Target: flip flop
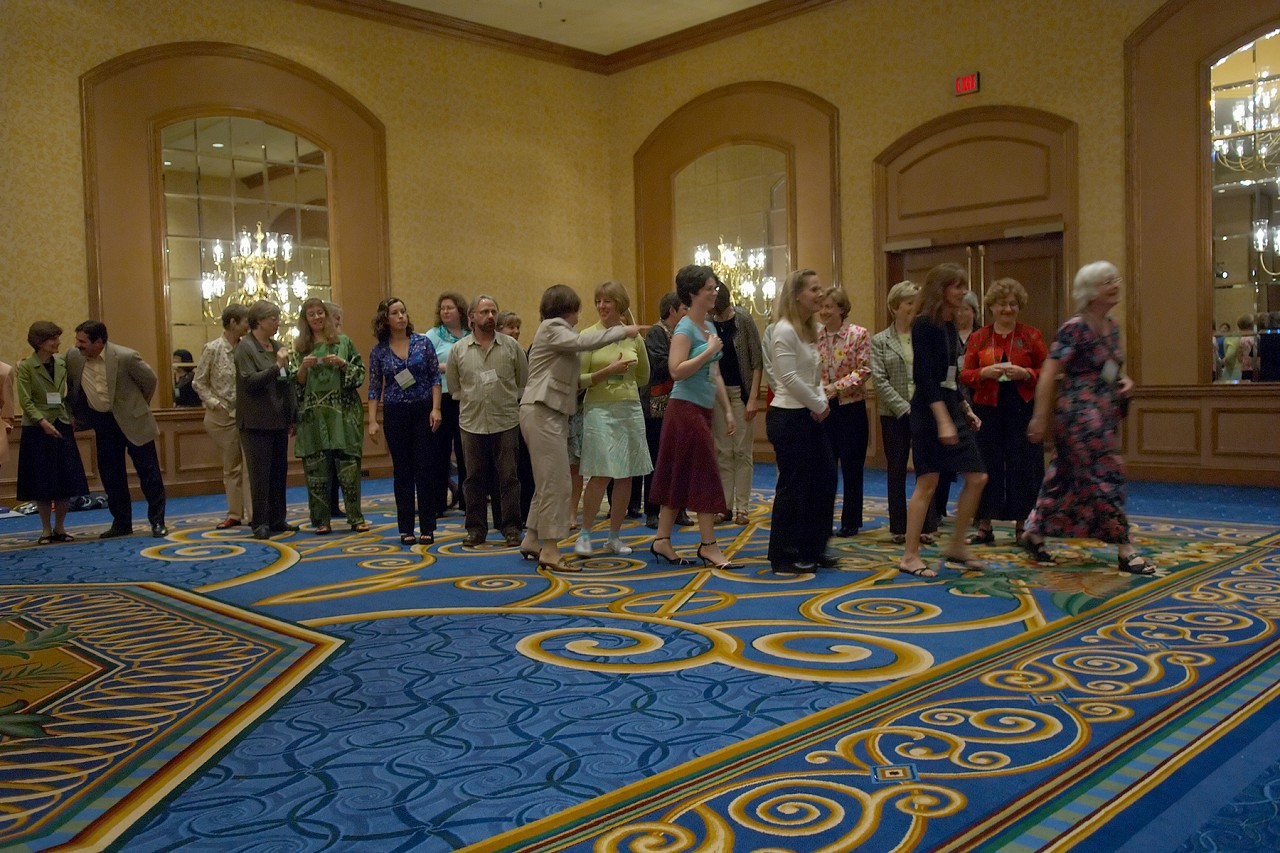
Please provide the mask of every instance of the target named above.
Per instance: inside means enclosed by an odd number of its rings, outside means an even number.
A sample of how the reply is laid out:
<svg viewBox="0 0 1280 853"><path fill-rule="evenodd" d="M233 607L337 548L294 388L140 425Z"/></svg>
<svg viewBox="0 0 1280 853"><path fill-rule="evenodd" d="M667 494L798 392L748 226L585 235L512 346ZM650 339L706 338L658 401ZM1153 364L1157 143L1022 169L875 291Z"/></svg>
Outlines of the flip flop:
<svg viewBox="0 0 1280 853"><path fill-rule="evenodd" d="M1120 571L1133 574L1146 576L1153 575L1156 570L1155 566L1140 555L1135 552L1127 556L1119 558L1119 567Z"/></svg>
<svg viewBox="0 0 1280 853"><path fill-rule="evenodd" d="M934 578L938 576L936 572L922 564L921 566L909 568L901 565L898 568L899 572L921 578Z"/></svg>
<svg viewBox="0 0 1280 853"><path fill-rule="evenodd" d="M967 558L962 558L944 554L942 557L942 565L944 566L948 563L962 565L966 570L973 571L987 571L991 568L987 562L975 559L971 557Z"/></svg>

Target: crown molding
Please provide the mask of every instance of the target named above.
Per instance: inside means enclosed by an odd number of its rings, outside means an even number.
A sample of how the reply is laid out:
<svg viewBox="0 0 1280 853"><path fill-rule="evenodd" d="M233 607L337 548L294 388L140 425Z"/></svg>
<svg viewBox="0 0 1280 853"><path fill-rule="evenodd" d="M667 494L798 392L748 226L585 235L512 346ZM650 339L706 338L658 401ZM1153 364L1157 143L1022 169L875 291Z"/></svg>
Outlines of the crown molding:
<svg viewBox="0 0 1280 853"><path fill-rule="evenodd" d="M793 17L844 0L773 0L607 55L586 51L386 0L293 0L301 4L445 37L457 39L603 75L610 75Z"/></svg>

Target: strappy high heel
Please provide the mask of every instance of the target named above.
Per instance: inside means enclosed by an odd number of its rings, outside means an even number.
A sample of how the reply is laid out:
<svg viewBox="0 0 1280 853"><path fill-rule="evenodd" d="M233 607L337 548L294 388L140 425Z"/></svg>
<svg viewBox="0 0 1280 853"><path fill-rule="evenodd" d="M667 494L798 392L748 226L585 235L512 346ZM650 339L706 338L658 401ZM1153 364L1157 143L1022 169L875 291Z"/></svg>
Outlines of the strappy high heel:
<svg viewBox="0 0 1280 853"><path fill-rule="evenodd" d="M710 565L718 569L729 570L738 568L737 565L727 560L721 563L713 563L710 558L703 554L703 548L718 546L717 542L713 541L708 543L700 543L696 553L698 557L703 561L703 565Z"/></svg>
<svg viewBox="0 0 1280 853"><path fill-rule="evenodd" d="M650 552L654 559L655 563L660 564L664 563L672 565L683 566L691 566L695 564L694 560L682 557L677 554L673 557L667 555L656 551L655 544L659 541L670 541L670 537L661 537L654 539L650 546Z"/></svg>

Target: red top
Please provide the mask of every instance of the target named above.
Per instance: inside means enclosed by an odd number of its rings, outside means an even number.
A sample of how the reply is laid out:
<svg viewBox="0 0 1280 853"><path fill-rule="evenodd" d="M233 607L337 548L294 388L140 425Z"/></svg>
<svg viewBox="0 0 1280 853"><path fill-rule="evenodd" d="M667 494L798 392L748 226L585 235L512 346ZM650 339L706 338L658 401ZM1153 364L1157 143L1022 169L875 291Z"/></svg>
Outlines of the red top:
<svg viewBox="0 0 1280 853"><path fill-rule="evenodd" d="M980 379L981 368L1006 361L1029 370L1031 375L1028 379L1017 381L1017 390L1024 401L1031 401L1034 396L1041 366L1049 353L1039 329L1018 322L1009 335L997 335L992 324L974 331L968 340L963 367L960 373L961 382L973 388L973 402L980 405L997 406L1000 382L996 379Z"/></svg>

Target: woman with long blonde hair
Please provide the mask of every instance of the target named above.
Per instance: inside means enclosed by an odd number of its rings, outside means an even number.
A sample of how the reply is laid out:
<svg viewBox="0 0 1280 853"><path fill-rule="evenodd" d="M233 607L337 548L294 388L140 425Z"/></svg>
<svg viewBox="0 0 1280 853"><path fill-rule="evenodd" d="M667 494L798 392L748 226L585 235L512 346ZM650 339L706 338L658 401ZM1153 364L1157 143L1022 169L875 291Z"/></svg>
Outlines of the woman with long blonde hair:
<svg viewBox="0 0 1280 853"><path fill-rule="evenodd" d="M766 415L767 435L775 450L778 473L768 552L771 568L775 573L788 575L812 571L817 567L833 567L837 560L827 553L837 482L835 462L823 424L831 411L822 387L816 316L826 293L816 272L810 268L791 272L777 294L773 315L777 319L769 342L775 394Z"/></svg>

